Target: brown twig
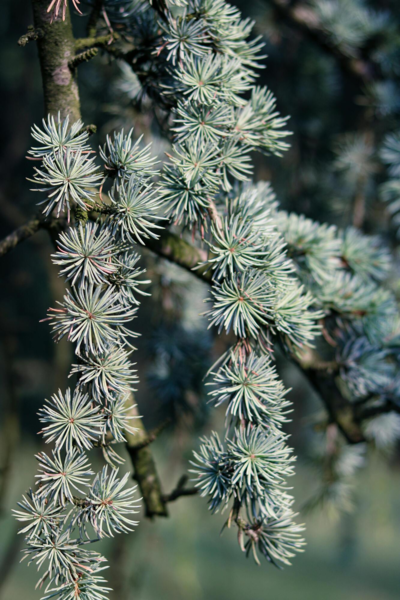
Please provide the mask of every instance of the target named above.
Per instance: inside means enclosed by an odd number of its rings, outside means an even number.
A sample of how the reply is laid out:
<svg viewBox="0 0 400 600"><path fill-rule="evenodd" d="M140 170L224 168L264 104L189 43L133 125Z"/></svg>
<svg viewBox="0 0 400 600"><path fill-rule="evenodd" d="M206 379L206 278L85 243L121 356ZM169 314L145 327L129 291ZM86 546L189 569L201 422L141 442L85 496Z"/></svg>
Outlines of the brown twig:
<svg viewBox="0 0 400 600"><path fill-rule="evenodd" d="M20 243L34 235L37 232L42 229L57 231L62 227L63 220L53 218L47 219L40 217L33 217L23 225L17 228L0 242L0 256L3 256L12 250Z"/></svg>
<svg viewBox="0 0 400 600"><path fill-rule="evenodd" d="M208 211L211 220L222 237L224 237L222 222L222 220L218 212L217 208L215 204L212 200L209 200Z"/></svg>
<svg viewBox="0 0 400 600"><path fill-rule="evenodd" d="M36 41L43 37L44 33L42 29L41 28L35 29L34 26L30 25L27 29L27 33L23 34L19 39L18 42L17 42L19 46L24 47L31 41Z"/></svg>
<svg viewBox="0 0 400 600"><path fill-rule="evenodd" d="M131 459L132 465L134 470L133 477L138 483L144 502L146 516L151 519L156 516L168 517L168 513L166 505L164 501L160 481L152 453L147 442L149 435L144 426L141 418L136 418L135 423L136 431L132 433L128 431L125 432L126 442L126 447ZM130 416L138 417L137 408L133 403L133 398L129 397L127 401L127 406L130 406Z"/></svg>
<svg viewBox="0 0 400 600"><path fill-rule="evenodd" d="M188 479L188 475L184 474L180 478L174 490L169 494L162 496L165 503L172 502L181 497L186 496L190 496L195 495L200 491L196 487L187 488L186 486Z"/></svg>

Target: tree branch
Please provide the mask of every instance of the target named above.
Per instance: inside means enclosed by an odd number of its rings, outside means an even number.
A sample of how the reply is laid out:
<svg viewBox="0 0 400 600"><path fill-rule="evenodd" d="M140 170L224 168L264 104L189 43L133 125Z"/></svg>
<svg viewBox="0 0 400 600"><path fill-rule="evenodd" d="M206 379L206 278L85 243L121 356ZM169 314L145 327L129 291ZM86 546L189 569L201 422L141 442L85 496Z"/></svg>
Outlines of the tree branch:
<svg viewBox="0 0 400 600"><path fill-rule="evenodd" d="M148 446L155 441L164 430L171 423L171 419L167 419L157 427L152 430L147 434L147 438L144 438L139 442L130 446L130 451L137 451Z"/></svg>
<svg viewBox="0 0 400 600"><path fill-rule="evenodd" d="M158 239L151 238L146 241L146 247L159 256L173 262L184 269L188 271L201 280L207 283L211 283L211 271L206 272L207 266L197 266L207 260L207 253L197 248L172 232L166 229L162 231Z"/></svg>
<svg viewBox="0 0 400 600"><path fill-rule="evenodd" d="M42 229L58 231L62 228L62 221L54 218L47 220L41 217L34 217L25 224L19 227L3 239L0 243L0 257L6 254L15 248L18 244L34 235L38 231Z"/></svg>
<svg viewBox="0 0 400 600"><path fill-rule="evenodd" d="M342 394L336 382L336 377L338 373L338 364L333 361L330 362L322 361L316 351L308 349L300 356L292 356L292 358L298 365L312 386L320 397L327 410L331 422L336 423L348 443L355 444L365 441L364 435L360 426L360 421L356 418L355 405L345 398Z"/></svg>
<svg viewBox="0 0 400 600"><path fill-rule="evenodd" d="M335 378L331 373L314 369L302 370L320 397L328 412L330 419L334 424L335 422L349 444L356 444L366 441L360 425L360 420L357 419L354 405L342 395L337 385Z"/></svg>
<svg viewBox="0 0 400 600"><path fill-rule="evenodd" d="M80 118L80 107L79 92L76 78L69 67L69 62L75 54L75 41L72 30L69 8L67 5L65 20L62 19L62 10L57 17L47 12L49 0L32 0L35 30L43 30L43 35L37 41L42 76L45 108L45 114L51 114L56 116L59 112L62 119L69 115L73 123Z"/></svg>
<svg viewBox="0 0 400 600"><path fill-rule="evenodd" d="M109 45L120 37L115 32L106 35L100 36L93 36L85 38L80 38L75 41L75 50L78 52L92 48L101 48Z"/></svg>
<svg viewBox="0 0 400 600"><path fill-rule="evenodd" d="M359 416L353 403L344 398L337 385L336 378L338 366L335 361L324 361L314 352L309 352L301 358L292 356L292 360L297 363L321 398L327 410L332 421L336 423L347 441L352 444L356 444L365 441L360 422L369 416ZM157 254L179 265L207 283L211 283L211 272L206 272L206 266L193 270L195 266L206 260L206 256L200 250L166 229L158 240L147 241L146 246Z"/></svg>
<svg viewBox="0 0 400 600"><path fill-rule="evenodd" d="M138 483L143 499L145 506L145 513L147 517L151 519L156 516L168 517L168 513L155 463L147 441L149 436L143 424L142 419L135 419L135 426L137 429L136 433L125 432L127 450L130 456L134 471L133 477ZM130 398L131 408L130 415L137 417L137 410Z"/></svg>
<svg viewBox="0 0 400 600"><path fill-rule="evenodd" d="M87 32L88 36L95 36L96 34L98 20L99 20L103 6L104 0L95 0L94 4L87 23Z"/></svg>
<svg viewBox="0 0 400 600"><path fill-rule="evenodd" d="M164 502L168 503L172 502L181 497L186 496L190 496L195 495L199 492L198 488L193 487L191 488L187 488L185 487L189 477L185 474L180 477L174 490L169 494L163 496Z"/></svg>
<svg viewBox="0 0 400 600"><path fill-rule="evenodd" d="M27 33L26 33L19 38L18 43L19 46L24 47L31 41L36 41L42 37L43 37L44 33L42 29L35 29L31 24L27 29Z"/></svg>
<svg viewBox="0 0 400 600"><path fill-rule="evenodd" d="M166 0L151 0L150 4L151 4L153 8L164 21L166 21L167 20L166 15L167 6L166 4Z"/></svg>
<svg viewBox="0 0 400 600"><path fill-rule="evenodd" d="M207 260L207 253L195 247L176 234L168 230L163 230L158 239L149 238L146 243L145 247L161 257L171 261L188 271L201 280L207 283L211 283L211 271L206 272L206 266L199 267L197 266ZM42 217L33 217L29 221L12 232L0 242L0 256L4 255L15 248L18 244L32 236L41 229L44 229L56 231L62 228L61 220L54 218L47 220Z"/></svg>

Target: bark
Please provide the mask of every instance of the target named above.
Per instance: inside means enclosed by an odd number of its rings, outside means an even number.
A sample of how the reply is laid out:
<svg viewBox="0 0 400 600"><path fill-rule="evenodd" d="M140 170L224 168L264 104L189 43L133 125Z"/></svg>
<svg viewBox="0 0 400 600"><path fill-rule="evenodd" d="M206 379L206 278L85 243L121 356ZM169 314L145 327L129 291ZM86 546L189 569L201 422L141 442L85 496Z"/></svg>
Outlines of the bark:
<svg viewBox="0 0 400 600"><path fill-rule="evenodd" d="M72 60L75 54L75 42L72 30L69 8L67 8L66 17L63 22L61 12L51 23L51 13L47 12L49 0L32 0L35 30L42 30L43 34L37 41L43 83L45 114L57 115L59 111L62 119L69 115L72 122L77 121L80 117L80 104L76 73L71 70L68 63Z"/></svg>
<svg viewBox="0 0 400 600"><path fill-rule="evenodd" d="M130 456L134 471L134 479L138 482L145 506L146 515L149 519L155 516L168 516L167 507L161 489L161 485L150 448L146 443L149 437L141 418L134 420L134 427L138 429L134 434L127 432L125 433L126 441L126 447ZM127 401L131 404L130 416L138 416L137 411L132 398Z"/></svg>

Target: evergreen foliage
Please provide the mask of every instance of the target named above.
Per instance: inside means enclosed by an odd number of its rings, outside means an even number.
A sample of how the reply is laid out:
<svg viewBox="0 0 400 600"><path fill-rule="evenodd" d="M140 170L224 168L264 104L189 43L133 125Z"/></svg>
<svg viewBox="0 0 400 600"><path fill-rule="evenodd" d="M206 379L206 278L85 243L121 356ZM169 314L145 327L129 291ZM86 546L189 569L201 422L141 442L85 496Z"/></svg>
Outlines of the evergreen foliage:
<svg viewBox="0 0 400 600"><path fill-rule="evenodd" d="M227 527L237 526L240 548L259 562L259 555L275 565L286 564L304 548L303 525L298 525L286 479L294 474L294 457L283 429L292 405L273 361L277 347L301 365L305 355L327 340L331 350L335 383L348 403L368 411L363 423L366 439L380 446L399 438L400 430L395 414L386 420L387 436L376 426L375 409L400 408L399 344L400 320L396 299L386 282L391 271L391 255L378 239L351 227L344 230L280 210L269 182L251 183L253 151L280 158L288 148L287 118L280 116L271 90L255 85L264 57L261 39L251 37L253 23L241 17L240 11L223 0L138 1L104 0L100 31L119 32L111 41L115 56L125 61L137 76L124 82L128 94L163 118L159 126L171 146L159 172L150 146L134 138L134 130L115 132L97 152L91 148L84 124L50 115L31 131L36 145L28 153L39 162L32 180L45 195L43 215L67 215L67 228L59 234L52 259L70 286L58 308L49 308L48 319L56 343L64 337L73 343L76 360L70 372L76 388L58 392L39 411L45 441L55 447L38 455L37 488L24 496L15 514L27 539L26 557L46 571L39 582L47 585L44 598L103 600L108 596L102 557L86 548L94 531L97 538L132 531L140 504L127 472L119 477L116 465L125 462L113 448L136 431L131 397L138 380L130 358L136 333L130 329L149 281L142 279L140 246L153 246L165 228L174 229L204 251L204 263L196 265L212 285L205 315L226 344L213 367L209 403L226 411L225 432L203 437L190 467L195 484L213 512L227 510ZM177 325L151 339L157 367L149 374L149 385L177 412L182 412L188 392L201 392L200 376L209 357L210 341ZM359 2L325 0L311 4L330 42L349 57L386 27L385 15L370 15ZM364 447L350 448L341 438L330 453L321 488L313 502L339 504L344 511L350 506L348 483L364 461ZM353 137L342 141L335 167L353 188L374 162L366 141ZM387 136L381 155L393 179L383 184L382 193L394 214L399 210L400 143L397 135ZM94 445L102 448L107 465L94 475L86 454ZM317 448L314 459L323 472L326 454ZM64 9L60 0L49 4L56 18ZM344 5L350 22L343 24Z"/></svg>

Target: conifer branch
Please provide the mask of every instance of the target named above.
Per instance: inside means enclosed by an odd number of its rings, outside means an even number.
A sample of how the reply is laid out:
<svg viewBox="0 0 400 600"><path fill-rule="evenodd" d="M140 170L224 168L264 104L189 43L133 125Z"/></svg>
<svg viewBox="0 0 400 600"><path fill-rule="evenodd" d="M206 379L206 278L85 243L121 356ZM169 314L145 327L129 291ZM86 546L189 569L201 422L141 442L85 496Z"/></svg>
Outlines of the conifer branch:
<svg viewBox="0 0 400 600"><path fill-rule="evenodd" d="M258 561L258 553L274 564L289 563L294 554L303 550L302 525L296 524L292 496L287 493L287 478L294 474L294 458L283 429L291 403L272 359L276 343L300 366L325 403L330 421L326 434L329 470L339 477L336 452L344 437L353 445L368 439L378 440L376 420L363 424L360 418L378 405L389 411L388 399L398 400L400 387L395 376L399 312L393 292L381 285L391 265L387 253L356 230L337 232L336 228L281 211L268 182L251 183L253 149L278 156L288 149L285 117L280 117L273 94L265 87L253 86L263 47L258 39L249 39L251 24L224 0L199 4L173 0L136 5L126 0L89 1L95 7L87 29L94 44L101 13L109 31L117 30L134 45L114 44L110 37L77 52L68 11L60 14L61 0L53 0L44 14L44 0L34 0L35 24L47 27L44 38L38 41L48 117L31 131L36 144L28 152L37 162L32 180L45 197L42 203L46 217L66 215L68 226L59 234L52 259L70 286L58 307L48 309L48 319L55 342L65 337L73 343L76 360L70 375L77 375L75 387L53 395L39 411L43 437L56 447L39 455L38 488L24 496L15 517L25 523L30 563L51 552L48 592L60 583L76 596L106 581L99 575L81 574L82 562L93 574L94 554L82 547L89 524L100 537L131 531L137 524L131 517L139 511L134 487L126 488L130 473L118 478L118 466L125 461L113 448L125 442L148 517L168 516L167 503L197 492L207 497L211 512L231 506L227 525L237 525L240 548ZM210 401L226 410L225 432L204 437L192 463L196 488L187 488L185 474L171 493L164 495L150 446L165 424L148 434L132 402L138 377L130 358L136 333L130 328L144 291L138 244L210 283L211 295L206 316L218 332L233 333L230 346L212 367ZM122 131L109 135L100 150L101 168L89 143L89 131L81 121L74 67L96 53L99 47L130 65L134 75L123 64L124 86L133 100L147 99L164 112L172 148L159 174L150 146ZM200 382L205 360L188 369L192 355L209 357L208 336L188 341L186 332L157 342L160 362L149 380L163 400L192 409L203 390ZM314 5L321 21L314 23L340 55L359 57L353 36L338 36L331 17ZM100 447L107 465L95 476L86 454L94 446ZM186 228L202 241L199 249L165 228L166 220L183 236ZM360 464L363 447L350 448L351 473ZM321 353L305 355L322 329ZM15 245L39 229L37 224L15 237ZM364 28L360 38L366 43L375 29ZM390 416L392 431L387 437L395 440L397 423ZM60 515L69 503L68 524ZM101 196L106 184L107 202ZM173 7L185 7L178 15Z"/></svg>
<svg viewBox="0 0 400 600"><path fill-rule="evenodd" d="M52 23L47 11L48 5L47 0L32 0L36 30L43 27L44 37L38 40L39 56L42 74L46 114L53 115L60 113L62 118L70 114L72 122L80 120L80 113L79 91L74 77L71 73L66 56L75 54L76 48L76 41L73 35L68 6L64 21L59 14ZM162 494L154 461L151 452L147 446L138 450L131 449L130 454L135 472L135 476L140 486L146 506L146 514L150 517L157 515L167 516L167 512L162 498ZM47 225L45 221L39 218L30 220L26 225L19 228L0 242L0 255L5 254L21 242L30 237L41 228L52 228L58 220L50 220L51 226ZM142 423L139 431L142 441L149 437ZM132 440L127 433L127 440L128 451ZM100 45L108 42L103 38ZM139 441L136 437L133 446Z"/></svg>
<svg viewBox="0 0 400 600"><path fill-rule="evenodd" d="M146 247L153 252L161 257L166 259L174 263L193 274L194 276L207 283L211 283L211 274L206 271L206 266L198 266L206 260L206 252L197 248L176 234L166 229L160 233L159 239L150 239L146 240Z"/></svg>
<svg viewBox="0 0 400 600"><path fill-rule="evenodd" d="M337 423L343 434L349 443L359 443L365 440L359 424L363 420L389 411L389 404L377 406L364 412L357 413L354 405L344 399L335 382L335 373L338 365L333 361L323 361L314 353L300 359L294 358L320 396L327 409L332 420ZM159 256L176 264L191 273L199 279L209 284L211 280L211 273L206 271L206 267L195 268L204 261L205 257L203 252L182 238L170 231L164 229L158 239L149 238L145 244L147 248ZM34 218L25 225L16 230L0 242L0 256L4 255L19 243L28 238L40 229L57 228L57 219L47 222L38 218ZM140 440L139 447L144 447L148 445L149 435ZM134 450L140 449L132 447L131 457ZM150 512L155 511L150 506Z"/></svg>

